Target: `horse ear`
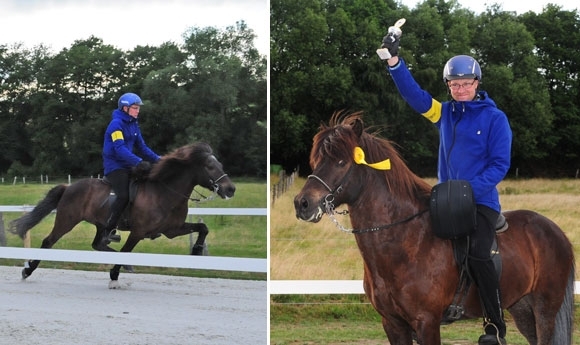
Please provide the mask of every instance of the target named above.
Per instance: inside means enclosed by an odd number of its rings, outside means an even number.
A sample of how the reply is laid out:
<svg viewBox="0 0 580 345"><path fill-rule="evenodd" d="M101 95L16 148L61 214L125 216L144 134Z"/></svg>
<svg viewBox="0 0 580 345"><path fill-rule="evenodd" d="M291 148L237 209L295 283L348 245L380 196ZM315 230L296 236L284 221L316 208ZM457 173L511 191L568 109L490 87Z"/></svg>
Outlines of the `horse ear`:
<svg viewBox="0 0 580 345"><path fill-rule="evenodd" d="M356 135L359 137L362 135L364 128L363 122L360 118L356 118L352 124L352 128Z"/></svg>

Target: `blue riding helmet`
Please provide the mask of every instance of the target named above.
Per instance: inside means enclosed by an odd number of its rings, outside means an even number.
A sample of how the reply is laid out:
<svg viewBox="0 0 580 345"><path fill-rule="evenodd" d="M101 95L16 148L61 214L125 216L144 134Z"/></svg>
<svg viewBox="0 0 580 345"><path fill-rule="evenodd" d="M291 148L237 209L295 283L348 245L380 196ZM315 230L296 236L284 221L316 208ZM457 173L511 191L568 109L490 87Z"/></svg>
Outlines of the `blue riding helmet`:
<svg viewBox="0 0 580 345"><path fill-rule="evenodd" d="M481 69L479 63L475 59L470 56L464 55L458 55L448 60L443 70L443 81L446 83L451 80L460 79L476 79L481 81L482 76Z"/></svg>
<svg viewBox="0 0 580 345"><path fill-rule="evenodd" d="M125 93L119 98L118 103L118 109L122 110L123 106L131 106L135 104L139 105L143 105L143 103L141 99L137 94L133 93Z"/></svg>

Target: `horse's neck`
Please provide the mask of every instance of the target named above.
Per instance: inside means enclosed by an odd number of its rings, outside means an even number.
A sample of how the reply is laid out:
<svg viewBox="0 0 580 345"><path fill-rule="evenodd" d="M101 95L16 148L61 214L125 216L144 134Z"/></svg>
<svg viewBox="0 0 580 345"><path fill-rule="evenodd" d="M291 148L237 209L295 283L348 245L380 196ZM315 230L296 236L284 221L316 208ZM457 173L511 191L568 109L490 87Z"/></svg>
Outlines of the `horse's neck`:
<svg viewBox="0 0 580 345"><path fill-rule="evenodd" d="M424 212L428 204L428 200L423 200L414 196L404 195L399 195L395 193L396 188L390 188L384 183L378 182L374 184L369 183L356 202L349 205L349 211L351 224L355 232L363 232L356 235L356 241L365 262L370 264L380 256L381 260L395 259L400 255L403 248L412 252L416 250L421 239L425 234L428 220L428 213Z"/></svg>
<svg viewBox="0 0 580 345"><path fill-rule="evenodd" d="M194 186L195 188L195 183L190 175L185 174L181 174L162 181L162 184L168 188L174 191L184 195L187 197L192 193Z"/></svg>
<svg viewBox="0 0 580 345"><path fill-rule="evenodd" d="M366 183L368 187L362 192L357 200L349 205L349 212L352 226L356 229L364 229L387 225L400 221L420 212L425 208L425 201L413 197L397 195L384 183L379 182L373 183Z"/></svg>

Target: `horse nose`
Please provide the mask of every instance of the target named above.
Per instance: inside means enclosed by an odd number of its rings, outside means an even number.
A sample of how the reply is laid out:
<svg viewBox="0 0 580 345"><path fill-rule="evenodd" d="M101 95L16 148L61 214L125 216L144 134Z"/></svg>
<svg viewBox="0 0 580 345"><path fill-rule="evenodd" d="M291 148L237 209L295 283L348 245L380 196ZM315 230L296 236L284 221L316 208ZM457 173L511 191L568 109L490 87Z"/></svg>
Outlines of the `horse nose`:
<svg viewBox="0 0 580 345"><path fill-rule="evenodd" d="M296 196L294 200L294 205L296 212L296 217L299 218L300 218L300 213L305 210L308 209L309 205L309 204L308 200L304 197Z"/></svg>
<svg viewBox="0 0 580 345"><path fill-rule="evenodd" d="M230 196L228 197L233 197L235 193L236 189L235 185L231 184L233 185L228 185L226 188L226 195Z"/></svg>

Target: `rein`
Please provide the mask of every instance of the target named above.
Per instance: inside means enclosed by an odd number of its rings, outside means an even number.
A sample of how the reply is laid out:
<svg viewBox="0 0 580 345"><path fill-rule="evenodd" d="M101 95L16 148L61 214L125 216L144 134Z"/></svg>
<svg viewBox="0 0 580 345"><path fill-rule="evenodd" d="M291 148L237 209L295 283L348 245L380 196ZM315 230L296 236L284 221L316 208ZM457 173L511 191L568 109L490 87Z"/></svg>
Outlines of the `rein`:
<svg viewBox="0 0 580 345"><path fill-rule="evenodd" d="M195 192L200 195L203 199L197 199L193 198L175 190L164 183L162 183L163 186L170 191L177 195L194 202L196 203L200 203L209 201L214 200L217 195L218 190L219 191L220 187L218 183L219 181L228 175L224 173L223 175L222 175L214 181L214 180L210 179L210 184L211 184L213 188L212 193L209 197L206 197L202 194L194 189L192 190Z"/></svg>
<svg viewBox="0 0 580 345"><path fill-rule="evenodd" d="M401 220L389 224L381 225L376 227L363 229L347 229L336 219L335 214L347 215L348 211L347 210L335 212L335 207L333 203L335 199L335 194L342 192L344 182L351 173L353 166L351 167L337 188L334 189L330 188L328 184L318 176L312 174L307 177L309 179L311 178L316 180L326 187L329 192L329 194L324 197L323 206L330 219L334 222L338 229L344 232L355 234L373 232L390 228L403 224L429 211L426 209L421 211Z"/></svg>

